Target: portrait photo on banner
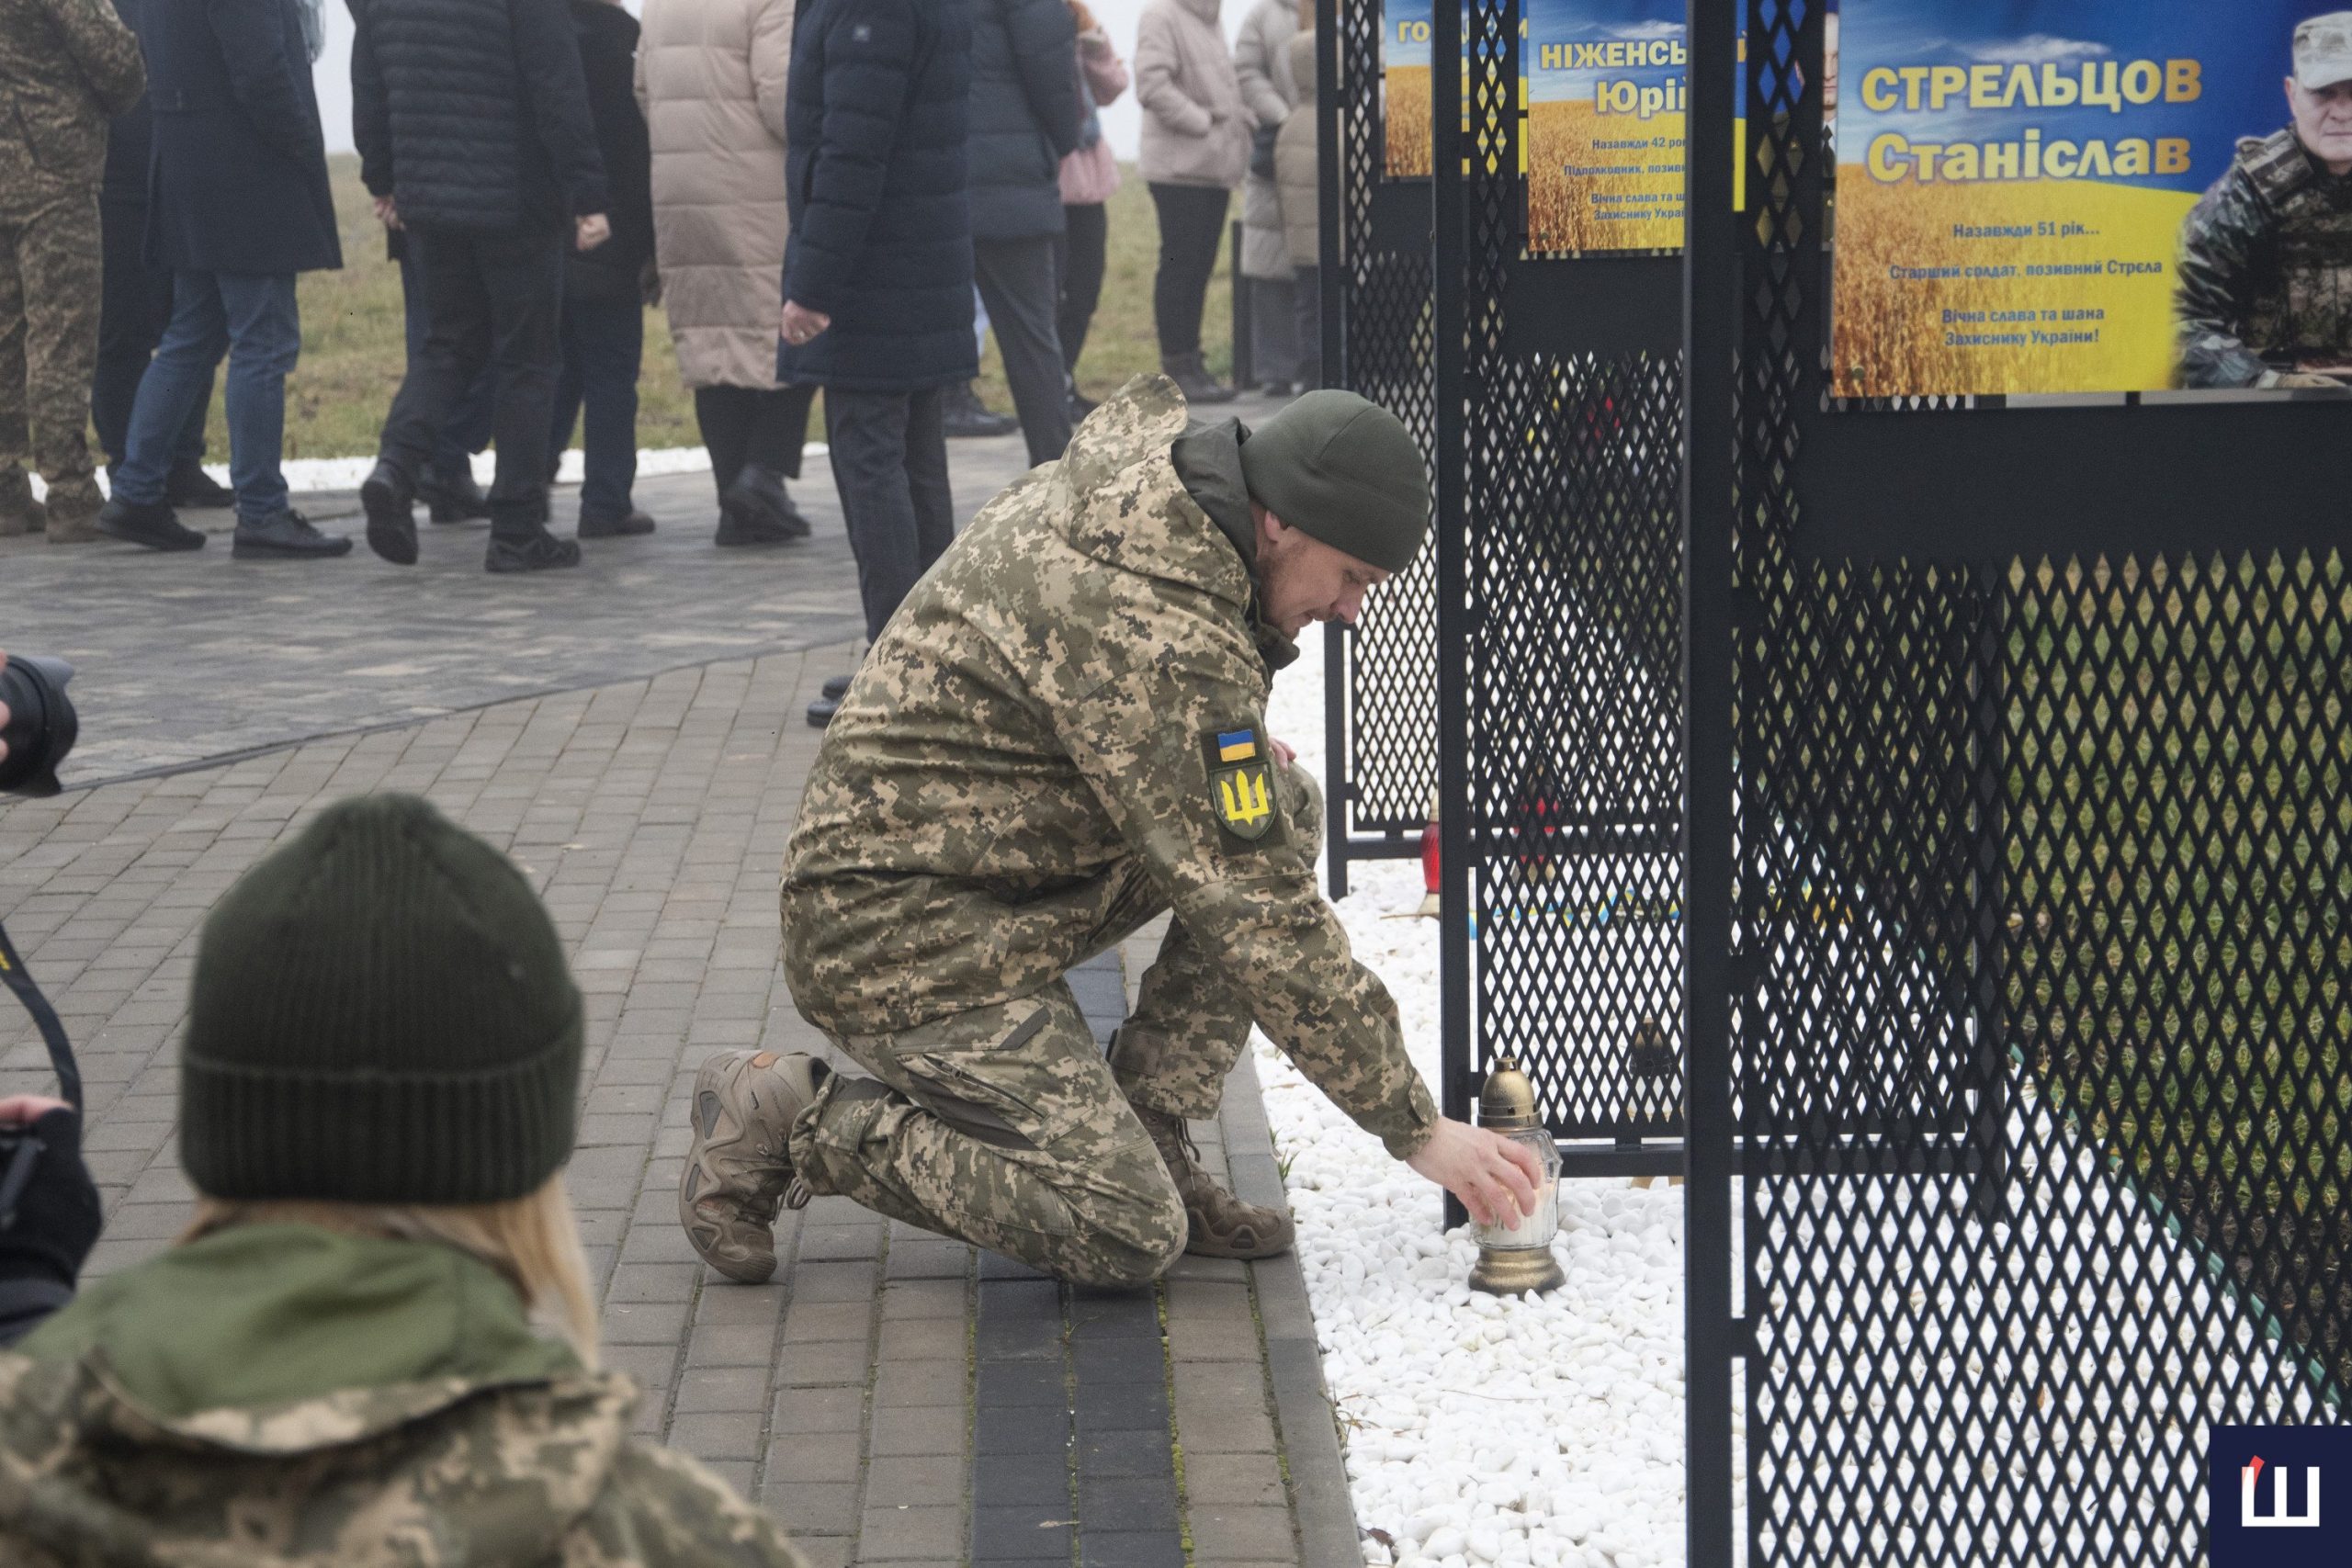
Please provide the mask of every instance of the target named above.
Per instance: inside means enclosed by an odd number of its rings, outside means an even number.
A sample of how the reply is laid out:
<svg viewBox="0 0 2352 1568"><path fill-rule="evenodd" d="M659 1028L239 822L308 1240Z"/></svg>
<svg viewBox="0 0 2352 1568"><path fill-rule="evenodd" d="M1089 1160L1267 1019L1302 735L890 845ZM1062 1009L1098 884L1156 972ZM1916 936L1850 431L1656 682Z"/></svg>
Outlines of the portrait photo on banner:
<svg viewBox="0 0 2352 1568"><path fill-rule="evenodd" d="M1842 399L2236 391L2321 396L2352 391L2352 14L2301 0L1843 0L1826 18L1825 118L1834 159L1830 392Z"/></svg>

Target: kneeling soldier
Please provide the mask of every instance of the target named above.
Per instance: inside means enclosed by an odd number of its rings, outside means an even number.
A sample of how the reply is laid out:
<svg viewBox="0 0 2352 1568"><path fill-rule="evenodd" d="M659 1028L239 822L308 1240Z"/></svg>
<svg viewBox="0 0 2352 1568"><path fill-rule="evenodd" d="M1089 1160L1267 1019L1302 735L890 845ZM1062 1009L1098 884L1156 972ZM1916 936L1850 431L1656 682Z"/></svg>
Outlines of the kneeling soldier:
<svg viewBox="0 0 2352 1568"><path fill-rule="evenodd" d="M969 1240L1072 1281L1114 1285L1152 1280L1183 1251L1257 1258L1291 1244L1287 1213L1240 1202L1199 1168L1184 1122L1210 1116L1254 1021L1352 1119L1482 1217L1532 1205L1534 1162L1505 1139L1441 1117L1405 1051L1394 1001L1351 950L1314 877L1321 807L1313 783L1268 737L1262 717L1272 672L1296 656L1292 639L1310 622L1354 619L1366 591L1411 562L1428 532L1428 496L1419 452L1396 417L1348 392L1309 393L1251 434L1233 421L1193 424L1173 384L1141 378L1088 419L1063 457L999 494L908 597L866 659L821 745L786 852L782 891L783 959L797 1008L873 1077L834 1074L808 1055L722 1052L699 1069L680 1213L698 1254L729 1278L758 1281L774 1271L772 1223L786 1195L841 1194L889 1217ZM1171 908L1170 931L1105 1061L1062 976Z"/></svg>

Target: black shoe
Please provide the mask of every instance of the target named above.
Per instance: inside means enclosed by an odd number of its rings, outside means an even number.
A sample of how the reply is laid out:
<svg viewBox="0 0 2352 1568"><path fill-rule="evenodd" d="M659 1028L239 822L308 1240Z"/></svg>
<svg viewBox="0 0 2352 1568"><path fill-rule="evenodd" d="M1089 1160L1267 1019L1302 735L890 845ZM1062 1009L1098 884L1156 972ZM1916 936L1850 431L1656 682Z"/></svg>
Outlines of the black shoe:
<svg viewBox="0 0 2352 1568"><path fill-rule="evenodd" d="M1216 381L1206 373L1201 354L1167 356L1163 361L1163 372L1174 381L1189 404L1218 404L1233 400L1237 394L1234 388Z"/></svg>
<svg viewBox="0 0 2352 1568"><path fill-rule="evenodd" d="M172 506L197 509L218 509L232 506L234 502L234 491L213 479L199 464L191 459L175 463L165 480L165 501Z"/></svg>
<svg viewBox="0 0 2352 1568"><path fill-rule="evenodd" d="M597 518L583 514L579 520L576 531L578 538L586 539L639 536L654 532L657 525L653 519L642 512L632 508L623 516L616 518Z"/></svg>
<svg viewBox="0 0 2352 1568"><path fill-rule="evenodd" d="M1071 389L1067 395L1067 407L1068 416L1073 426L1083 422L1100 404L1095 400L1087 398L1082 394Z"/></svg>
<svg viewBox="0 0 2352 1568"><path fill-rule="evenodd" d="M747 464L723 494L716 543L723 547L783 544L808 537L811 530L806 518L792 502L780 474L758 465Z"/></svg>
<svg viewBox="0 0 2352 1568"><path fill-rule="evenodd" d="M1272 398L1288 399L1296 395L1297 389L1290 382L1280 380L1271 380L1264 383L1259 389L1262 395Z"/></svg>
<svg viewBox="0 0 2352 1568"><path fill-rule="evenodd" d="M417 536L412 510L416 490L409 476L389 461L380 458L360 488L360 498L367 518L366 536L370 548L380 558L394 564L413 565L418 558Z"/></svg>
<svg viewBox="0 0 2352 1568"><path fill-rule="evenodd" d="M811 702L806 710L808 722L813 728L827 728L841 706L840 699L829 697L821 697Z"/></svg>
<svg viewBox="0 0 2352 1568"><path fill-rule="evenodd" d="M429 520L435 525L451 525L490 518L490 503L468 467L445 479L434 465L426 465L420 472L414 488L416 498L427 503Z"/></svg>
<svg viewBox="0 0 2352 1568"><path fill-rule="evenodd" d="M138 503L118 499L108 501L99 513L97 524L98 531L115 538L161 551L184 551L203 547L207 536L180 524L168 502Z"/></svg>
<svg viewBox="0 0 2352 1568"><path fill-rule="evenodd" d="M951 388L944 392L943 407L943 423L945 435L950 438L981 438L1003 435L1017 432L1020 427L1018 417L995 413L986 409L970 383Z"/></svg>
<svg viewBox="0 0 2352 1568"><path fill-rule="evenodd" d="M576 567L582 558L577 542L558 537L541 529L533 535L509 537L493 534L490 541L485 564L487 570L493 573L516 573Z"/></svg>
<svg viewBox="0 0 2352 1568"><path fill-rule="evenodd" d="M849 675L841 675L827 679L820 689L823 697L837 704L843 698L854 678Z"/></svg>
<svg viewBox="0 0 2352 1568"><path fill-rule="evenodd" d="M352 541L346 536L323 536L300 513L288 508L258 519L240 516L232 538L232 558L240 559L268 558L322 558L344 556L352 549Z"/></svg>

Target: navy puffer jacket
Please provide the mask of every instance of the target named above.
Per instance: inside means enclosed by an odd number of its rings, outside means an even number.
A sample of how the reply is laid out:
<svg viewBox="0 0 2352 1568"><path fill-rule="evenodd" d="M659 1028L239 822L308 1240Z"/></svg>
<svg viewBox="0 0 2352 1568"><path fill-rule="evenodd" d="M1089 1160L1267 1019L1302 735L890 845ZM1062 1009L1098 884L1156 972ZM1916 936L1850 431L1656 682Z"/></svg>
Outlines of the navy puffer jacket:
<svg viewBox="0 0 2352 1568"><path fill-rule="evenodd" d="M971 233L967 195L966 140L971 66L969 0L801 0L786 94L787 193L791 224L784 276L785 299L831 317L831 327L804 345L779 343L778 375L785 381L873 391L909 391L969 379L976 374Z"/></svg>
<svg viewBox="0 0 2352 1568"><path fill-rule="evenodd" d="M362 181L374 196L390 195L405 225L474 231L560 228L576 217L608 211L606 185L588 103L574 25L564 0L348 0L356 28L352 56L354 141L362 159Z"/></svg>
<svg viewBox="0 0 2352 1568"><path fill-rule="evenodd" d="M1064 226L1058 175L1061 158L1077 148L1083 118L1076 70L1075 22L1066 0L975 0L968 175L974 238L980 240L1031 238L1062 232Z"/></svg>

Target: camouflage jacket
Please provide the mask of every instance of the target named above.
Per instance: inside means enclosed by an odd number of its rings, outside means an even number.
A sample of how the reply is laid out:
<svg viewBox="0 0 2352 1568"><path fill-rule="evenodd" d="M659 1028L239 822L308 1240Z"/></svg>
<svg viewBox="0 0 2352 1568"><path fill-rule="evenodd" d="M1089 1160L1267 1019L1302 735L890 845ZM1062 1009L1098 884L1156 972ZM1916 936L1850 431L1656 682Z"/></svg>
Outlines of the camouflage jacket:
<svg viewBox="0 0 2352 1568"><path fill-rule="evenodd" d="M2242 140L2233 164L2196 206L2184 225L2176 302L2181 385L2192 388L2245 388L2266 385L2275 374L2301 369L2338 372L2352 365L2352 175L2335 177L2308 154L2290 127L2268 138Z"/></svg>
<svg viewBox="0 0 2352 1568"><path fill-rule="evenodd" d="M108 119L134 107L145 89L144 65L138 42L107 0L0 0L0 102L9 112L0 113L0 186L96 187L103 171Z"/></svg>
<svg viewBox="0 0 2352 1568"><path fill-rule="evenodd" d="M1339 1106L1401 1157L1424 1143L1437 1111L1404 1050L1396 1007L1378 979L1358 964L1314 876L1315 846L1275 818L1231 829L1217 809L1220 738L1261 735L1271 674L1253 615L1250 568L1180 479L1170 448L1187 429L1186 405L1170 381L1139 378L1085 423L1060 461L1036 468L992 501L906 599L865 662L821 744L787 849L782 895L785 966L797 1006L813 1023L837 1033L885 1033L1034 993L1072 964L1070 906L1137 856L1179 920L1222 964L1263 1029Z"/></svg>
<svg viewBox="0 0 2352 1568"><path fill-rule="evenodd" d="M541 1564L577 1568L803 1568L779 1527L690 1460L628 1437L635 1390L623 1376L585 1372L568 1350L531 1333L515 1291L483 1263L435 1244L347 1236L300 1225L247 1225L177 1248L94 1286L0 1362L0 1561L15 1568L518 1568Z"/></svg>

